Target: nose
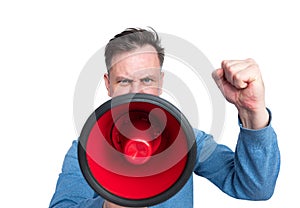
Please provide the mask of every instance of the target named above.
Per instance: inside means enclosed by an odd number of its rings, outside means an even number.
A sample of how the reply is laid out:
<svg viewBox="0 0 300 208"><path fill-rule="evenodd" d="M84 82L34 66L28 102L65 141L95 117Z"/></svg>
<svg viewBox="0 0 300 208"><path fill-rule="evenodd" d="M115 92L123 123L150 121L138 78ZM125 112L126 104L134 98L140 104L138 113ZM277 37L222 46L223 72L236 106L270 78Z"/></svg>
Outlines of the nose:
<svg viewBox="0 0 300 208"><path fill-rule="evenodd" d="M130 88L130 93L143 93L143 86L138 82L133 82Z"/></svg>

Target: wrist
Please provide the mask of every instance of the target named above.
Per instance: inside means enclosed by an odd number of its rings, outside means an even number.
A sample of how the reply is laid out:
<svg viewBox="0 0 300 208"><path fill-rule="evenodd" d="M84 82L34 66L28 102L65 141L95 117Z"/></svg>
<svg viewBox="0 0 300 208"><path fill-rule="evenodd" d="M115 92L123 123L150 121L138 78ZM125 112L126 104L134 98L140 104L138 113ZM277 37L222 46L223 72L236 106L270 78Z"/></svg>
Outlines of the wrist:
<svg viewBox="0 0 300 208"><path fill-rule="evenodd" d="M238 109L239 117L240 120L244 128L253 129L260 129L266 127L269 123L269 113L266 108L262 108L262 109L255 110L243 109Z"/></svg>

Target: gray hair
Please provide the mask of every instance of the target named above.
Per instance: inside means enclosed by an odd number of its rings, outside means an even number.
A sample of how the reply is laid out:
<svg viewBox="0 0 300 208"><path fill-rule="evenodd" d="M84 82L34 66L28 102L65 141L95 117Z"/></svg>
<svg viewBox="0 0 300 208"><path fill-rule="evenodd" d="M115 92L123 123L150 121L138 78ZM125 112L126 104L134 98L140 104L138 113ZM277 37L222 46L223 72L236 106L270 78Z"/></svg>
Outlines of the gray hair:
<svg viewBox="0 0 300 208"><path fill-rule="evenodd" d="M151 45L152 46L156 49L160 63L161 68L162 67L164 59L164 49L161 45L161 42L159 37L155 30L152 27L151 30L147 30L138 28L127 28L127 29L120 33L114 36L108 43L105 48L105 61L108 73L112 66L112 60L115 55L118 55L122 53L131 51L143 46L147 45Z"/></svg>

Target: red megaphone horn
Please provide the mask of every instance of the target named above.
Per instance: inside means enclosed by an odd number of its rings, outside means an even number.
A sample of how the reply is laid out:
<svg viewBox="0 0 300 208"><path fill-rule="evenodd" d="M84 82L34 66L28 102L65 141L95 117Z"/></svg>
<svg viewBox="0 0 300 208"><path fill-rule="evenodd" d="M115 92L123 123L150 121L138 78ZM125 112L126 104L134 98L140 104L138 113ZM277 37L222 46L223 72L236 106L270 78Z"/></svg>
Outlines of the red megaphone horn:
<svg viewBox="0 0 300 208"><path fill-rule="evenodd" d="M192 174L194 167L196 155L196 145L194 131L186 118L176 107L166 100L154 95L144 94L127 94L113 98L102 105L93 112L87 120L80 134L78 149L78 157L81 170L85 178L91 187L100 195L107 200L122 206L138 207L151 206L163 202L178 192L185 184Z"/></svg>

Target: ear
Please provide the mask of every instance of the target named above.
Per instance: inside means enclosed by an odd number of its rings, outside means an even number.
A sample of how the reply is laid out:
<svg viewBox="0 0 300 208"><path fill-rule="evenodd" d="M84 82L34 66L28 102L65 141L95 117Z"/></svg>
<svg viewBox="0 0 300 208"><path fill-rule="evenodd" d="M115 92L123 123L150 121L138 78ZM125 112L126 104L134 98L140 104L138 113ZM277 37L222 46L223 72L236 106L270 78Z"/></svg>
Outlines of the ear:
<svg viewBox="0 0 300 208"><path fill-rule="evenodd" d="M159 95L163 94L162 93L163 86L164 76L164 72L160 72L159 88Z"/></svg>
<svg viewBox="0 0 300 208"><path fill-rule="evenodd" d="M108 73L105 73L104 76L105 85L107 90L108 96L111 97L110 82Z"/></svg>

